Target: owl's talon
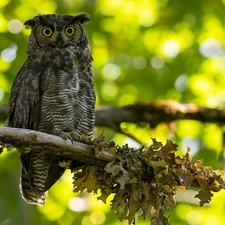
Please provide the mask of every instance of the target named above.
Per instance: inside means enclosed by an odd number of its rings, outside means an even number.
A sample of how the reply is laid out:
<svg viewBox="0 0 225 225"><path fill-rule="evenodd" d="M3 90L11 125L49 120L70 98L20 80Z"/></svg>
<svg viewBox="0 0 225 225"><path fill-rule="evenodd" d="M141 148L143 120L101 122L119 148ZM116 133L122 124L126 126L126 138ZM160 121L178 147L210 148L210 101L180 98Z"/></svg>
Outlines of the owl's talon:
<svg viewBox="0 0 225 225"><path fill-rule="evenodd" d="M70 140L73 146L73 139L70 134L71 133L64 132L62 132L58 135L65 140L71 139Z"/></svg>
<svg viewBox="0 0 225 225"><path fill-rule="evenodd" d="M73 146L73 140L71 136L69 134L68 136L71 141L71 142Z"/></svg>
<svg viewBox="0 0 225 225"><path fill-rule="evenodd" d="M79 136L78 135L75 131L70 131L72 132L69 132L70 137L74 140L78 140L77 141L79 140Z"/></svg>

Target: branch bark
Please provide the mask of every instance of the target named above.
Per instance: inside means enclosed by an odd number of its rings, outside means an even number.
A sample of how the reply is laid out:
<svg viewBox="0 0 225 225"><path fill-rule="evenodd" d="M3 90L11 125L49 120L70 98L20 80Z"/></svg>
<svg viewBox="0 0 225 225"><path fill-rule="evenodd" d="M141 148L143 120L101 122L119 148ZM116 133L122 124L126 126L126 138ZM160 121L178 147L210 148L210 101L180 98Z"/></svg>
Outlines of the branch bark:
<svg viewBox="0 0 225 225"><path fill-rule="evenodd" d="M147 123L153 128L162 123L169 123L173 122L177 120L194 120L199 121L205 123L216 123L221 125L225 125L225 110L221 109L205 107L193 104L185 104L170 100L159 100L161 101L145 102L138 102L132 105L127 106L123 107L109 106L98 106L96 109L96 115L95 126L101 126L111 128L117 132L121 132L120 128L120 124L124 122L133 123L137 124L142 122ZM3 122L7 119L8 107L7 105L0 105L0 122Z"/></svg>
<svg viewBox="0 0 225 225"><path fill-rule="evenodd" d="M71 140L65 140L60 137L40 132L32 130L16 128L4 127L0 127L0 143L6 145L11 145L19 150L24 152L32 150L33 151L45 151L43 152L59 155L69 159L73 159L86 164L104 166L109 162L115 158L110 154L103 151L96 157L93 146L79 142L75 141L71 144Z"/></svg>

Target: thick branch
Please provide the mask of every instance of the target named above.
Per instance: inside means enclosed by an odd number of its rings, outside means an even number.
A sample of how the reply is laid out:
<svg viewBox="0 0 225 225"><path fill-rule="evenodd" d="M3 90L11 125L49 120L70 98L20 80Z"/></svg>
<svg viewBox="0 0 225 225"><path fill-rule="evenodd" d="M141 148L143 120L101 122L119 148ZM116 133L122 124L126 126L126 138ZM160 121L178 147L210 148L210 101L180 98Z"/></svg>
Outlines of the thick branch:
<svg viewBox="0 0 225 225"><path fill-rule="evenodd" d="M96 109L96 117L95 126L102 126L111 128L116 131L120 131L120 124L124 122L135 123L142 123L142 122L150 124L152 129L161 123L168 123L172 122L176 120L194 120L199 121L205 123L217 123L222 125L225 124L225 110L221 109L217 109L204 107L198 105L190 104L185 104L174 101L168 100L160 100L162 101L144 102L139 102L135 104L124 107L108 106L98 106ZM6 121L8 108L5 104L0 107L0 122Z"/></svg>
<svg viewBox="0 0 225 225"><path fill-rule="evenodd" d="M137 124L142 122L150 124L152 128L153 128L162 123L169 123L173 122L177 120L194 120L205 123L216 123L221 125L225 124L225 110L221 109L217 109L204 107L198 105L190 104L185 104L170 100L160 100L162 101L144 102L138 102L135 104L127 106L120 108L121 107L103 106L99 106L96 111L96 126L103 126L111 128L116 131L121 132L120 128L120 124L124 122L133 123Z"/></svg>
<svg viewBox="0 0 225 225"><path fill-rule="evenodd" d="M83 163L95 165L99 165L103 166L107 163L113 160L114 157L110 154L106 152L101 152L97 158L94 152L94 148L93 147L83 143L75 141L74 140L72 145L71 140L65 140L60 137L40 132L31 130L14 128L4 127L0 127L0 143L12 145L14 147L24 150L28 152L32 149L32 151L44 151L44 152L62 156L69 159L73 159Z"/></svg>

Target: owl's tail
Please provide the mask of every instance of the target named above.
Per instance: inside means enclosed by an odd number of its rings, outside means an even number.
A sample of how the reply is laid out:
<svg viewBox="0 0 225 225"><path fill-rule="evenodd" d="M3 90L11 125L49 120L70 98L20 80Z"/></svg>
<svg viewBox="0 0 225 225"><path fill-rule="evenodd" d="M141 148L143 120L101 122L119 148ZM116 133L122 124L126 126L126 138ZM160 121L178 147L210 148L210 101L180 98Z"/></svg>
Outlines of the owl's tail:
<svg viewBox="0 0 225 225"><path fill-rule="evenodd" d="M45 198L47 194L47 192L41 192L36 188L30 185L28 174L23 171L23 168L22 170L22 175L20 181L20 190L22 197L27 203L31 204L42 205L40 206L44 205L45 201Z"/></svg>
<svg viewBox="0 0 225 225"><path fill-rule="evenodd" d="M41 152L34 152L34 151L21 156L21 160L23 165L22 171L22 175L20 181L20 188L21 194L24 200L30 204L44 205L47 192L51 187L62 175L67 168L59 166L59 159L54 158L51 156Z"/></svg>
<svg viewBox="0 0 225 225"><path fill-rule="evenodd" d="M22 156L20 161L26 162L27 166L22 168L22 173L20 181L20 188L21 194L24 200L29 203L32 204L43 205L45 202L45 198L47 194L47 190L45 185L47 180L49 170L50 166L50 162L49 161L44 154L37 152L32 152Z"/></svg>

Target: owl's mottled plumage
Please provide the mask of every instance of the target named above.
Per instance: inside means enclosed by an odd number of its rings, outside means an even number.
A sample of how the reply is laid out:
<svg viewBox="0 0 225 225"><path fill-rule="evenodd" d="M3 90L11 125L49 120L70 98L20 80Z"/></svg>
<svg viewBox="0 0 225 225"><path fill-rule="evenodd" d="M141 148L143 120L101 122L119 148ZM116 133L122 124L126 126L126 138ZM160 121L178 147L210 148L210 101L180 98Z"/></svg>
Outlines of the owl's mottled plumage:
<svg viewBox="0 0 225 225"><path fill-rule="evenodd" d="M39 15L25 22L25 25L32 29L28 44L28 59L17 74L12 87L9 103L9 111L8 126L13 127L30 129L64 137L74 138L78 137L82 134L87 136L91 139L94 122L95 96L91 68L92 57L90 52L89 43L82 24L90 20L86 14L79 14L74 16L49 14L47 15ZM20 157L22 164L22 174L20 184L21 194L26 201L32 204L44 204L46 192L61 176L64 172L65 168L59 166L59 162L62 161L62 158L36 151L32 151L28 153L22 153Z"/></svg>

